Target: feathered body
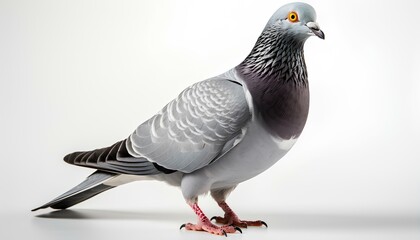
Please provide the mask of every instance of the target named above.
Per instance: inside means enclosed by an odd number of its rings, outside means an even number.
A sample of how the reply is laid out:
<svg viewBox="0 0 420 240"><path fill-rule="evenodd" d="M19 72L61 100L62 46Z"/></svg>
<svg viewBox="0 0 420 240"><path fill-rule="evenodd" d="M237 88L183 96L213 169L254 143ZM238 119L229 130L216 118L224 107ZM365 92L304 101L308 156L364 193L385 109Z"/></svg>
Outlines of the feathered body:
<svg viewBox="0 0 420 240"><path fill-rule="evenodd" d="M109 147L85 152L76 152L65 156L65 161L72 164L99 169L82 184L41 207L66 208L108 189L132 181L146 178L160 180L181 187L184 197L200 218L201 224L195 225L187 225L187 229L208 231L219 234L223 232L211 225L197 205L197 196L210 191L213 197L227 214L231 211L224 201L228 193L240 183L249 179L268 169L288 152L302 132L308 115L309 103L309 88L303 50L304 43L309 36L314 35L324 38L323 33L315 22L315 12L311 6L301 3L293 3L280 8L271 18L251 52L241 64L223 74L197 83L189 87L154 116L142 124L127 138ZM229 220L238 222L237 217Z"/></svg>

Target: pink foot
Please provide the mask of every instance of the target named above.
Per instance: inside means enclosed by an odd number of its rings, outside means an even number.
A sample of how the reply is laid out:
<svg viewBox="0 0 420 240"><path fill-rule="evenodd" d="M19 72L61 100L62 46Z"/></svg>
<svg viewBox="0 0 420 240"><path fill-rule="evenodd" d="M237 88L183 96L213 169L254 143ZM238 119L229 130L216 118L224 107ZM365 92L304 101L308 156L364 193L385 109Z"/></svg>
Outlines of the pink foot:
<svg viewBox="0 0 420 240"><path fill-rule="evenodd" d="M221 235L227 236L227 233L234 233L238 231L242 233L241 229L239 227L231 226L217 226L211 223L211 222L204 214L201 210L196 203L195 204L191 204L191 206L199 218L199 222L196 224L188 223L181 225L180 229L184 228L184 226L186 230L197 231L205 231L212 234Z"/></svg>
<svg viewBox="0 0 420 240"><path fill-rule="evenodd" d="M184 226L186 230L199 231L205 231L212 234L219 235L223 235L227 236L227 233L234 233L237 231L242 232L240 228L232 226L222 226L220 227L213 224L209 221L208 222L196 224L188 223L181 225L180 229L182 229Z"/></svg>
<svg viewBox="0 0 420 240"><path fill-rule="evenodd" d="M257 227L264 225L265 227L269 227L268 226L264 221L259 220L255 221L251 221L241 220L238 217L227 204L227 203L223 201L218 203L220 207L224 210L225 214L224 217L216 216L211 218L211 220L215 220L216 222L217 223L222 224L231 225L239 227L246 228L249 226L259 226Z"/></svg>

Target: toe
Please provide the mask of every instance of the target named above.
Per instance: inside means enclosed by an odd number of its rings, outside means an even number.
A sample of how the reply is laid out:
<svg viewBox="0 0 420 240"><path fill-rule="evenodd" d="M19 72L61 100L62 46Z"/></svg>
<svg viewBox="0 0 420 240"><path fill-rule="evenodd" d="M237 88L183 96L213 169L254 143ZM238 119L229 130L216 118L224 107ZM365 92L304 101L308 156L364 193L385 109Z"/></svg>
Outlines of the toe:
<svg viewBox="0 0 420 240"><path fill-rule="evenodd" d="M232 225L235 226L242 228L247 228L248 226L248 224L244 221L234 221Z"/></svg>
<svg viewBox="0 0 420 240"><path fill-rule="evenodd" d="M187 224L182 224L180 228L180 231L183 227L184 228L187 230L198 231L202 231L202 227L199 225L198 224L186 223Z"/></svg>
<svg viewBox="0 0 420 240"><path fill-rule="evenodd" d="M234 233L238 230L233 226L222 226L221 229L222 229L227 233Z"/></svg>
<svg viewBox="0 0 420 240"><path fill-rule="evenodd" d="M210 233L218 235L223 235L227 236L227 232L223 229L219 227L215 226L207 225L203 225L202 229L207 232Z"/></svg>
<svg viewBox="0 0 420 240"><path fill-rule="evenodd" d="M226 218L218 216L215 216L211 218L210 221L216 220L215 221L216 223L221 224L227 224L228 222L228 220Z"/></svg>
<svg viewBox="0 0 420 240"><path fill-rule="evenodd" d="M263 226L268 227L267 223L263 221L259 220L255 221L242 221L244 222L249 226L255 226L259 227L265 225Z"/></svg>

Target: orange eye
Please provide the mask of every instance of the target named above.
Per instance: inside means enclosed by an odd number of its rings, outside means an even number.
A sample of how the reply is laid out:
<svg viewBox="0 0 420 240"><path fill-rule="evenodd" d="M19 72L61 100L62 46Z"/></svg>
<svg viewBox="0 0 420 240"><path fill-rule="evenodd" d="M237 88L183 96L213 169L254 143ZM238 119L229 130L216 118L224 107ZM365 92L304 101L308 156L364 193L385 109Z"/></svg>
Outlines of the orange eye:
<svg viewBox="0 0 420 240"><path fill-rule="evenodd" d="M288 18L289 21L295 23L293 22L297 22L299 19L298 20L298 15L297 13L292 11L292 12L289 13Z"/></svg>

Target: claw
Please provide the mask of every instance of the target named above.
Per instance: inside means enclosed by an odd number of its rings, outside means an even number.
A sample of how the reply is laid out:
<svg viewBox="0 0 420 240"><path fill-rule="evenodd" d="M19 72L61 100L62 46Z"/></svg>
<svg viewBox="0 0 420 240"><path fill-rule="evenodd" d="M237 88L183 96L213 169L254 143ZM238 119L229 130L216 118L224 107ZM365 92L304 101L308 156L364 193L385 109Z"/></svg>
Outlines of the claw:
<svg viewBox="0 0 420 240"><path fill-rule="evenodd" d="M226 234L225 230L222 230L222 231L225 236L226 238L227 236L227 232Z"/></svg>
<svg viewBox="0 0 420 240"><path fill-rule="evenodd" d="M214 216L209 220L212 221L216 219L216 216Z"/></svg>
<svg viewBox="0 0 420 240"><path fill-rule="evenodd" d="M180 229L180 230L186 226L186 224L182 224L179 229Z"/></svg>
<svg viewBox="0 0 420 240"><path fill-rule="evenodd" d="M263 226L264 224L267 229L268 227L268 226L266 222L262 221L261 222L261 223Z"/></svg>
<svg viewBox="0 0 420 240"><path fill-rule="evenodd" d="M241 228L238 228L240 227L233 225L235 224L232 224L228 225L234 227L234 229L238 231L242 234L242 232Z"/></svg>

